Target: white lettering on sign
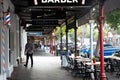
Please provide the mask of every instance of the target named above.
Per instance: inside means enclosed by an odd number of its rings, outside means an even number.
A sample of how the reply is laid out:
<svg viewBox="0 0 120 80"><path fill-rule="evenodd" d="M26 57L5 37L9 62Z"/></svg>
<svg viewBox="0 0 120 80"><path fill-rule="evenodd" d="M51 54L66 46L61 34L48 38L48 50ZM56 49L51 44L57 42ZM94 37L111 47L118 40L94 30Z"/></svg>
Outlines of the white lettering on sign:
<svg viewBox="0 0 120 80"><path fill-rule="evenodd" d="M42 3L46 3L48 1L46 0L42 0Z"/></svg>
<svg viewBox="0 0 120 80"><path fill-rule="evenodd" d="M42 3L78 3L78 0L42 0Z"/></svg>
<svg viewBox="0 0 120 80"><path fill-rule="evenodd" d="M61 3L65 3L67 1L65 0L61 0Z"/></svg>
<svg viewBox="0 0 120 80"><path fill-rule="evenodd" d="M54 0L48 0L48 3L51 3L49 2L54 3Z"/></svg>
<svg viewBox="0 0 120 80"><path fill-rule="evenodd" d="M55 0L55 3L60 3L59 0Z"/></svg>

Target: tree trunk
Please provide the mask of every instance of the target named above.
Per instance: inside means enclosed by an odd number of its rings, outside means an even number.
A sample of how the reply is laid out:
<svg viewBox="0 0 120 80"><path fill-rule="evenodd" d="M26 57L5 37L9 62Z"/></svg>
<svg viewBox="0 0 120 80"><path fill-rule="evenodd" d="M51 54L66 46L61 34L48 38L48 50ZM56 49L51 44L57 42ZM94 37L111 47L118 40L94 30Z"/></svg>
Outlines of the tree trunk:
<svg viewBox="0 0 120 80"><path fill-rule="evenodd" d="M100 43L99 32L98 33L98 37L96 46L95 51L95 55L96 57L100 57L99 50L100 52ZM99 24L97 24L98 32L99 30Z"/></svg>
<svg viewBox="0 0 120 80"><path fill-rule="evenodd" d="M100 47L100 42L99 35L98 33L98 38L95 51L95 56L100 57L99 51Z"/></svg>

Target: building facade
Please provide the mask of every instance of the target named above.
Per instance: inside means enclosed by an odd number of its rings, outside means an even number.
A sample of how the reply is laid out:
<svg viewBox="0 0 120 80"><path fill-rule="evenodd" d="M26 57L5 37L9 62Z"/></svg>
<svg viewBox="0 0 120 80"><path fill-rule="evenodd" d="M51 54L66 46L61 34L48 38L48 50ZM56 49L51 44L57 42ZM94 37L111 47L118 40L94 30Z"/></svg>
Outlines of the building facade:
<svg viewBox="0 0 120 80"><path fill-rule="evenodd" d="M26 33L24 29L20 27L19 23L20 21L19 22L19 17L18 17L16 13L15 15L15 10L14 6L11 2L10 0L0 0L1 3L0 8L0 80L7 80L7 77L10 77L14 69L14 67L17 67L18 65L18 64L24 55L23 56L24 52L24 45L26 42ZM6 22L7 15L5 14L10 13L9 15L10 22L8 25Z"/></svg>

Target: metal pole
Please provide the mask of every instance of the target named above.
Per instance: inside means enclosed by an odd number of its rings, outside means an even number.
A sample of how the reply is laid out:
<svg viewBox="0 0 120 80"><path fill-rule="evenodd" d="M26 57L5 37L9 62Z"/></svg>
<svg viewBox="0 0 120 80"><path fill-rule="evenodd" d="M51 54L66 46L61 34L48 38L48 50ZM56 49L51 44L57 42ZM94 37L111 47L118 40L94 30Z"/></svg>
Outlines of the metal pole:
<svg viewBox="0 0 120 80"><path fill-rule="evenodd" d="M67 24L68 26L67 22L67 18L66 21L66 49L68 53L68 31Z"/></svg>
<svg viewBox="0 0 120 80"><path fill-rule="evenodd" d="M91 52L89 56L90 56L91 60L92 60L94 56L93 51L93 24L94 22L92 14L92 9L90 12L90 16L89 14L90 18L89 22L90 26L90 50ZM96 79L95 78L93 73L91 73L92 80ZM92 68L90 69L94 69L94 65L90 67ZM94 62L92 61L91 61L92 63Z"/></svg>
<svg viewBox="0 0 120 80"><path fill-rule="evenodd" d="M92 8L90 11L89 18L91 19L89 20L90 28L90 51L91 49L90 58L92 59L94 55L93 52L93 24L94 22L92 14L93 10Z"/></svg>
<svg viewBox="0 0 120 80"><path fill-rule="evenodd" d="M106 76L104 68L104 49L103 42L104 36L103 32L104 22L104 5L103 1L101 1L99 7L100 5L100 18L99 16L100 24L100 31L99 29L100 37L100 63L101 61L100 70L101 68L100 76L100 80L106 80Z"/></svg>
<svg viewBox="0 0 120 80"><path fill-rule="evenodd" d="M53 45L54 43L53 47L54 51L54 55L56 55L56 29L54 29L53 32Z"/></svg>
<svg viewBox="0 0 120 80"><path fill-rule="evenodd" d="M68 30L66 28L66 49L68 53Z"/></svg>
<svg viewBox="0 0 120 80"><path fill-rule="evenodd" d="M91 20L89 21L90 25L90 47L91 51L90 56L91 60L94 56L93 51L93 22L95 21Z"/></svg>
<svg viewBox="0 0 120 80"><path fill-rule="evenodd" d="M62 26L60 26L60 50L62 50Z"/></svg>
<svg viewBox="0 0 120 80"><path fill-rule="evenodd" d="M74 30L75 30L74 34L75 40L75 51L74 56L76 59L77 53L77 27L75 27Z"/></svg>
<svg viewBox="0 0 120 80"><path fill-rule="evenodd" d="M76 59L77 53L77 25L76 21L77 23L76 18L76 14L74 17L74 27L75 25L74 29L75 33L74 31L74 36L75 40L74 38L75 42L75 51L74 56Z"/></svg>

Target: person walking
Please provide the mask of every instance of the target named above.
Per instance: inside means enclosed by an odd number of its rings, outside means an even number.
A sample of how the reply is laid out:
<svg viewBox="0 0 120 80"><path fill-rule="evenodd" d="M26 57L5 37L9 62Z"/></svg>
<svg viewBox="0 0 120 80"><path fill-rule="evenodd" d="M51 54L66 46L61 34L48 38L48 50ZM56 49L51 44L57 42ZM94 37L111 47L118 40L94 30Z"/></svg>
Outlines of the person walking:
<svg viewBox="0 0 120 80"><path fill-rule="evenodd" d="M28 39L26 45L25 46L25 50L26 60L26 64L23 66L27 67L28 63L29 57L31 58L31 67L33 67L33 59L34 47L30 40L31 39Z"/></svg>

